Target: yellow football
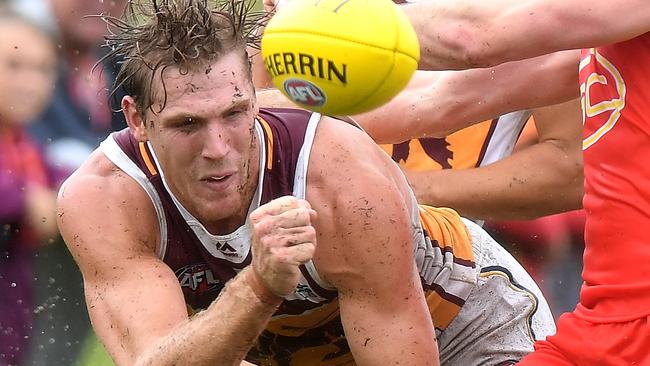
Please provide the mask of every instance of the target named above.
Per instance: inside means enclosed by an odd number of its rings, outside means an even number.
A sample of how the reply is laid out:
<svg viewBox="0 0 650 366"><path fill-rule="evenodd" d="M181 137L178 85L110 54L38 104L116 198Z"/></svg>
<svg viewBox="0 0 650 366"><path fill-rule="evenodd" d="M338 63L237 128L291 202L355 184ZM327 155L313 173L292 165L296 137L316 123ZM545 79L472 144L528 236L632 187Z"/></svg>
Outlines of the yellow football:
<svg viewBox="0 0 650 366"><path fill-rule="evenodd" d="M266 27L261 42L262 54L265 66L277 88L300 107L330 115L348 115L360 113L373 109L387 102L406 86L417 67L419 59L419 46L417 37L407 17L392 0L294 0L278 10Z"/></svg>

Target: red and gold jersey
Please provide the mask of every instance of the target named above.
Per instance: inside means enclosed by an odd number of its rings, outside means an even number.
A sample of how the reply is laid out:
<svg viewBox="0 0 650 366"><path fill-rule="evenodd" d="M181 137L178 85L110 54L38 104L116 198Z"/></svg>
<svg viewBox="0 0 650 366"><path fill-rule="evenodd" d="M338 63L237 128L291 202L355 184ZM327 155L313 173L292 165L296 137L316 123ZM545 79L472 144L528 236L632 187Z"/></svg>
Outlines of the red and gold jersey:
<svg viewBox="0 0 650 366"><path fill-rule="evenodd" d="M601 319L606 318L624 320L650 314L650 241L647 230L650 220L650 124L650 32L630 40L599 48L583 50L580 71L581 92L584 115L583 149L584 153L585 185L584 207L587 214L585 237L586 244L583 275L584 281L578 313L586 317Z"/></svg>
<svg viewBox="0 0 650 366"><path fill-rule="evenodd" d="M410 140L399 144L385 145L380 145L403 169L415 171L450 169L462 169L473 168L490 164L511 154L518 137L531 114L528 110L510 113L493 120L485 121L458 131L444 138L423 138Z"/></svg>

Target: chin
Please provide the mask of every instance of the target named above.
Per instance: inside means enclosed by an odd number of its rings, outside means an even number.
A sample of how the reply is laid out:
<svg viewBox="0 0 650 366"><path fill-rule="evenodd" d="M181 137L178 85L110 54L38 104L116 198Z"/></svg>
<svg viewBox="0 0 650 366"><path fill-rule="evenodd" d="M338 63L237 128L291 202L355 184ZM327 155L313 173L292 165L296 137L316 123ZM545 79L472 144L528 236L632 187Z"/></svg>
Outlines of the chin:
<svg viewBox="0 0 650 366"><path fill-rule="evenodd" d="M228 202L224 200L218 200L216 201L212 201L208 203L203 203L199 204L199 212L202 217L196 217L200 220L203 221L203 220L212 222L216 221L227 220L227 219L237 215L240 211L241 205L237 202Z"/></svg>

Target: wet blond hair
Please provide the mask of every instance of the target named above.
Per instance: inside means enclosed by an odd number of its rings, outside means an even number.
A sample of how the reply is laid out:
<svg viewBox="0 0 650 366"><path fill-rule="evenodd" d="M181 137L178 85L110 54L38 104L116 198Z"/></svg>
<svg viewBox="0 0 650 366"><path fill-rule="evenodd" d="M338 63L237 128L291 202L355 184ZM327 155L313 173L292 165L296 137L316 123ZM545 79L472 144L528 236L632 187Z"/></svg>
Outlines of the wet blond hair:
<svg viewBox="0 0 650 366"><path fill-rule="evenodd" d="M108 33L105 46L109 48L109 52L102 61L107 58L116 59L121 65L111 94L121 88L134 99L139 112L143 113L152 107L159 91L153 86L157 79L161 82L163 95L160 110L164 108L167 98L163 75L165 70L171 67L184 74L198 71L231 52L240 52L250 71L250 63L246 49L246 46L259 49L259 35L257 31L267 20L265 13L252 11L254 0L131 0L127 4L123 15L119 18L107 16L100 16L108 25Z"/></svg>

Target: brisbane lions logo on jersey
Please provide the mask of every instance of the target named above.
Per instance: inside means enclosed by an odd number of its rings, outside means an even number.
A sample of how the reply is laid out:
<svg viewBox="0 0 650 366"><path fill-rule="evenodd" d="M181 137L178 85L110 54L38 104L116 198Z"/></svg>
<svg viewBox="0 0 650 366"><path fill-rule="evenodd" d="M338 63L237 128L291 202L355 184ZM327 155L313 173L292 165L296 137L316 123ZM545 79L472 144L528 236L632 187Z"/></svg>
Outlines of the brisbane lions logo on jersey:
<svg viewBox="0 0 650 366"><path fill-rule="evenodd" d="M419 143L423 152L432 160L440 165L442 169L451 169L452 167L449 161L453 158L453 154L449 147L450 145L445 138L419 138L417 139L411 140L398 144L394 144L391 157L396 163L406 162L411 154L411 144L415 143Z"/></svg>
<svg viewBox="0 0 650 366"><path fill-rule="evenodd" d="M586 150L611 130L617 123L625 106L627 89L625 81L616 66L595 49L582 50L582 59L580 64L581 96L583 112L583 124L589 117L589 123L585 125L583 137L583 150Z"/></svg>

